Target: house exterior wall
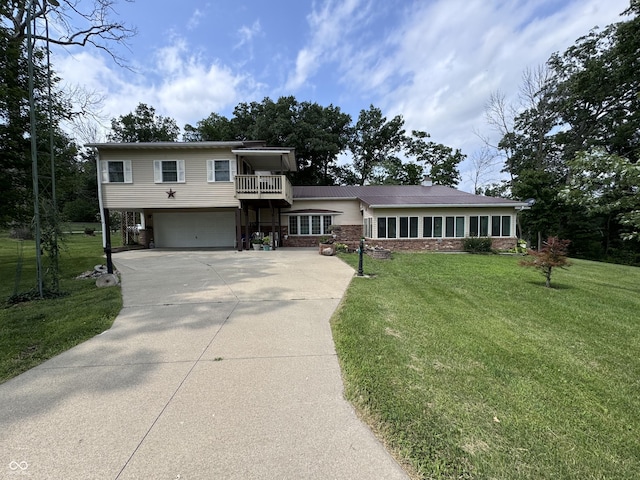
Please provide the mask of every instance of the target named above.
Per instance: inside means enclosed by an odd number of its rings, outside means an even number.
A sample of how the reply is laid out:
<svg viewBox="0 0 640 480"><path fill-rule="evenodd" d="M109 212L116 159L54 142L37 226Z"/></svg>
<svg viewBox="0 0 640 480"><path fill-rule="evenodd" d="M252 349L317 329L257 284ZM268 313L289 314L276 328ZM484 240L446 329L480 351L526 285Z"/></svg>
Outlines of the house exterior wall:
<svg viewBox="0 0 640 480"><path fill-rule="evenodd" d="M363 235L363 223L370 218L372 234L366 238L366 243L371 246L379 246L398 251L463 251L463 238L470 236L470 217L476 216L488 216L490 221L492 216L509 216L509 236L492 237L493 247L497 249L510 249L516 246L516 213L513 207L500 207L486 208L474 207L446 208L442 207L432 208L391 208L387 209L371 208L356 201L346 202L345 210L351 214L344 216L345 223L340 222L342 216L336 216L337 221L332 222L340 227L334 231L335 237L334 242L346 244L351 250L358 247L360 239ZM446 237L443 230L443 237L435 238L424 238L423 233L423 217L464 217L464 231L462 237ZM418 228L417 237L411 238L378 238L378 219L394 217L398 226L400 217L418 217ZM301 247L311 247L316 246L322 236L316 235L288 235L288 225L285 217L283 224L282 236L287 235L284 246ZM332 202L314 201L316 202L296 202L296 210L301 209L300 204L308 203L314 207L305 206L301 208L330 209L339 210L330 206Z"/></svg>
<svg viewBox="0 0 640 480"><path fill-rule="evenodd" d="M235 197L235 182L207 182L207 160L227 160L236 161L236 156L228 149L192 150L159 150L102 151L100 157L100 161L118 161L131 160L133 183L102 183L103 207L114 210L131 210L173 208L239 207L239 202ZM185 160L185 183L176 182L154 183L154 160ZM174 198L169 198L167 193L170 189L176 192Z"/></svg>
<svg viewBox="0 0 640 480"><path fill-rule="evenodd" d="M319 200L295 199L290 209L281 211L283 214L290 211L307 210L331 210L341 212L340 214L331 214L333 217L333 224L338 225L346 225L360 223L362 222L362 216L360 210L360 204L358 200L354 199L329 199Z"/></svg>

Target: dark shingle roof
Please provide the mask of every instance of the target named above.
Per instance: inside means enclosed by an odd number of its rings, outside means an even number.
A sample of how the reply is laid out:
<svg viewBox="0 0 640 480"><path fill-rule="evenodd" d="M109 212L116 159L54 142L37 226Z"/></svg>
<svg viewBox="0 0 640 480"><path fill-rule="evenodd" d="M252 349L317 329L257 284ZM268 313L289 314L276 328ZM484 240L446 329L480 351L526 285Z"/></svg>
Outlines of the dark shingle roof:
<svg viewBox="0 0 640 480"><path fill-rule="evenodd" d="M501 198L476 195L445 186L421 186L380 185L382 186L294 186L294 199L357 199L372 207L388 207L445 206L495 206L516 207L525 205L525 203Z"/></svg>

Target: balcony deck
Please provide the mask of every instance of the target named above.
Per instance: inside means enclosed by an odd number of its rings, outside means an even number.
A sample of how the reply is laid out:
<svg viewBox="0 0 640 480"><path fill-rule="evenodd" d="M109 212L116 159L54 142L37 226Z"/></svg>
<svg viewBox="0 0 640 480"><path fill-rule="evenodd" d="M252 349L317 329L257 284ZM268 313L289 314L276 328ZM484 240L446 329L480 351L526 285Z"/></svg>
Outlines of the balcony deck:
<svg viewBox="0 0 640 480"><path fill-rule="evenodd" d="M285 203L290 206L293 202L293 189L291 183L285 175L236 175L235 180L235 195L238 200L254 200L258 201L265 200L272 200Z"/></svg>

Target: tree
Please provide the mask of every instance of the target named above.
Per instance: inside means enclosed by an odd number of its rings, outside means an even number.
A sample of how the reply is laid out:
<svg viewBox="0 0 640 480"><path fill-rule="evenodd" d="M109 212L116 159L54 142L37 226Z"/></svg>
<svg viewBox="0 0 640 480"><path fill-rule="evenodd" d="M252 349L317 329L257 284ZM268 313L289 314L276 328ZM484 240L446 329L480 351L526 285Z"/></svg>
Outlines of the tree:
<svg viewBox="0 0 640 480"><path fill-rule="evenodd" d="M44 141L38 144L38 151L48 153L50 149L46 140L50 127L55 132L59 122L70 116L70 105L65 102L57 87L58 78L47 69L45 42L64 46L77 45L91 45L109 53L120 65L123 60L109 49L113 42L124 42L136 32L124 24L112 19L116 2L112 0L96 0L79 2L75 0L60 0L58 7L49 2L21 0L0 2L0 120L0 150L1 154L0 189L4 194L0 197L0 225L27 223L33 213L32 182L30 152L30 135L27 42L27 26L33 21L32 37L33 41L34 92L38 132ZM51 118L49 118L48 92L49 80L52 90ZM40 28L46 19L53 28Z"/></svg>
<svg viewBox="0 0 640 480"><path fill-rule="evenodd" d="M299 102L292 96L280 97L276 102L267 97L261 102L241 103L234 108L234 115L229 121L229 130L236 140L263 140L272 146L283 146L295 148L298 171L291 174L292 181L300 185L335 185L338 171L336 161L339 154L345 150L350 129L351 117L332 105L325 107L313 102ZM217 127L227 127L225 119L217 117L213 123Z"/></svg>
<svg viewBox="0 0 640 480"><path fill-rule="evenodd" d="M466 157L458 148L454 151L451 147L425 140L431 137L427 132L414 130L411 137L406 140L406 149L410 156L415 157L417 161L425 163L429 168L429 175L435 184L444 186L455 187L461 179L458 167L459 163Z"/></svg>
<svg viewBox="0 0 640 480"><path fill-rule="evenodd" d="M376 169L384 168L384 162L394 159L401 150L405 143L404 119L399 114L390 120L383 116L380 109L371 105L368 110L361 110L357 121L347 145L353 157L351 168L358 185L365 185L371 182L376 174Z"/></svg>
<svg viewBox="0 0 640 480"><path fill-rule="evenodd" d="M637 217L640 210L640 164L635 164L623 157L608 153L602 148L595 148L587 152L580 152L569 164L572 174L568 185L562 192L569 203L582 207L591 215L603 215L606 219L607 224L617 221L622 228L615 228L621 237L628 240L639 238L640 224ZM613 229L607 227L607 232Z"/></svg>
<svg viewBox="0 0 640 480"><path fill-rule="evenodd" d="M570 240L561 240L556 237L549 237L543 244L542 248L537 251L529 249L528 253L531 258L521 261L519 265L527 267L533 267L539 270L545 277L545 286L550 289L552 272L554 268L562 268L570 266L567 257L567 250Z"/></svg>
<svg viewBox="0 0 640 480"><path fill-rule="evenodd" d="M237 139L237 135L233 123L224 116L212 112L208 117L202 120L198 121L195 127L187 123L184 128L183 140L188 142L197 141L232 141Z"/></svg>
<svg viewBox="0 0 640 480"><path fill-rule="evenodd" d="M108 136L109 141L126 143L127 142L176 142L181 131L173 118L157 116L154 108L145 104L141 103L136 107L135 111L111 120L111 132Z"/></svg>

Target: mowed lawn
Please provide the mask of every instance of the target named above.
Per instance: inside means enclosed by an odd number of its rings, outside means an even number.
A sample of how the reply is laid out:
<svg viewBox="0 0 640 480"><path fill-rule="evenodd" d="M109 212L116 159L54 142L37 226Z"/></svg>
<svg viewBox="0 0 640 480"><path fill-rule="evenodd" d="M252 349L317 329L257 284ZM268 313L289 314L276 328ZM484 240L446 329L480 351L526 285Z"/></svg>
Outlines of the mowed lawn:
<svg viewBox="0 0 640 480"><path fill-rule="evenodd" d="M640 268L576 260L569 269L554 272L551 289L545 288L541 273L518 266L519 257L496 255L395 254L392 260L373 260L365 257L365 272L374 278L355 278L331 323L346 385L346 395L400 459L406 459L416 478L541 479L640 479ZM343 255L344 260L356 267L356 255Z"/></svg>
<svg viewBox="0 0 640 480"><path fill-rule="evenodd" d="M93 270L94 266L105 263L100 236L89 236L81 234L65 235L59 260L60 266L60 286L65 295L57 299L40 300L8 305L5 301L16 292L23 293L36 287L35 241L19 241L8 238L7 231L0 231L0 342L0 383L108 329L122 307L120 287L100 288L95 287L95 279L75 280L83 272ZM47 268L47 261L43 258L43 266Z"/></svg>

